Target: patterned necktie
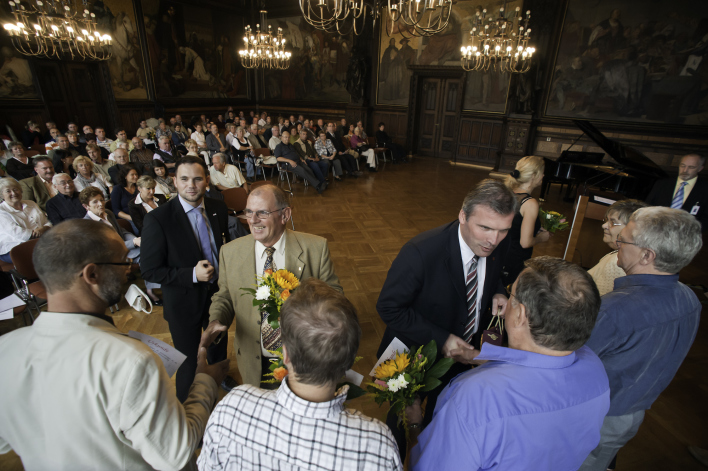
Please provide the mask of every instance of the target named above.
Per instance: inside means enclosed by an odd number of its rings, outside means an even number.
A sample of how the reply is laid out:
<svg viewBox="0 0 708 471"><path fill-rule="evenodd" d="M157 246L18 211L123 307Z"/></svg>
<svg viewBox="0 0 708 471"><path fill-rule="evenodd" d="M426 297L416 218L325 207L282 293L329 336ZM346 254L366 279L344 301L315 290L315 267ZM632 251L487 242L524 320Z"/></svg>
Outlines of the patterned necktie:
<svg viewBox="0 0 708 471"><path fill-rule="evenodd" d="M684 200L684 186L688 184L684 180L681 184L672 201L671 206L672 209L679 209L683 206Z"/></svg>
<svg viewBox="0 0 708 471"><path fill-rule="evenodd" d="M192 210L194 213L197 220L197 226L200 245L204 259L208 261L212 266L216 267L211 246L211 240L208 227L206 223L206 217L203 212L202 207L198 206ZM215 274L210 281L214 280L217 276L215 270Z"/></svg>
<svg viewBox="0 0 708 471"><path fill-rule="evenodd" d="M280 328L273 330L267 320L268 313L263 310L262 315L261 330L263 347L267 350L272 351L278 349L281 345L280 332ZM265 250L267 257L264 266L264 270L271 269L275 272L277 268L273 259L273 255L276 249L272 247L267 247Z"/></svg>
<svg viewBox="0 0 708 471"><path fill-rule="evenodd" d="M470 344L476 323L477 303L477 258L473 257L470 264L470 268L466 280L467 305L468 315L465 330L463 335L463 339Z"/></svg>

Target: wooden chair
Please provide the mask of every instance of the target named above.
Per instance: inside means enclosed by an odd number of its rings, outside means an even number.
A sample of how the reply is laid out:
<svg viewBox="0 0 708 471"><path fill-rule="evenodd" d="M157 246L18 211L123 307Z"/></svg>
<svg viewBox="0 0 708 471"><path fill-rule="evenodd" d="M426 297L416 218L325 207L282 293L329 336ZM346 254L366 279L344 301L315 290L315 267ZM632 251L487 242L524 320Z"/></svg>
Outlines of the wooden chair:
<svg viewBox="0 0 708 471"><path fill-rule="evenodd" d="M377 142L375 137L369 136L371 137L367 137L368 146L373 149L377 160L378 165L378 157L381 153L384 162L387 162L386 157L386 152L388 151L393 161L392 151L384 146L379 146L378 142Z"/></svg>
<svg viewBox="0 0 708 471"><path fill-rule="evenodd" d="M256 157L260 157L264 159L272 156L271 152L269 148L260 148L258 149L254 149L254 153ZM274 164L261 164L260 167L265 170L266 169L271 169L270 175L271 181L277 166ZM265 173L263 170L262 174L264 180L266 180Z"/></svg>
<svg viewBox="0 0 708 471"><path fill-rule="evenodd" d="M40 153L40 152L36 150L26 150L24 155L31 158L41 154Z"/></svg>
<svg viewBox="0 0 708 471"><path fill-rule="evenodd" d="M116 218L117 222L120 227L134 235L135 235L134 230L132 227L131 223L127 220L119 218Z"/></svg>
<svg viewBox="0 0 708 471"><path fill-rule="evenodd" d="M242 186L237 188L231 188L221 191L224 198L224 201L230 211L231 211L235 214L242 212L246 207L247 200L248 196L246 191Z"/></svg>
<svg viewBox="0 0 708 471"><path fill-rule="evenodd" d="M349 136L344 136L340 139L344 145L346 150L350 150L352 149L350 140ZM357 172L359 169L359 159L355 157L355 161L357 166Z"/></svg>
<svg viewBox="0 0 708 471"><path fill-rule="evenodd" d="M269 184L272 184L272 182L268 181L257 181L255 182L254 182L249 185L251 191L256 188Z"/></svg>
<svg viewBox="0 0 708 471"><path fill-rule="evenodd" d="M38 276L34 268L32 257L33 251L38 239L33 239L18 245L11 249L10 254L13 264L15 268L11 272L13 277L18 288L16 293L28 306L32 320L33 321L37 318L31 314L33 307L39 316L42 306L46 305L46 290L42 282L38 280ZM39 302L37 298L42 298L43 302Z"/></svg>

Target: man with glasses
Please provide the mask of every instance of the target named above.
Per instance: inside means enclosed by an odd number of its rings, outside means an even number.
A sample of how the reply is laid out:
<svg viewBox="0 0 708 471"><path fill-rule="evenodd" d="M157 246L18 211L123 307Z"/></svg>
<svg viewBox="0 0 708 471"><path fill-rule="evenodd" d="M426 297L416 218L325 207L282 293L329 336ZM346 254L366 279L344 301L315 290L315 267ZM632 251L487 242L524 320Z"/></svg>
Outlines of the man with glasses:
<svg viewBox="0 0 708 471"><path fill-rule="evenodd" d="M64 173L54 174L52 181L53 185L58 193L47 201L46 208L47 215L52 224L56 225L65 220L79 218L83 218L86 214L86 210L83 206L79 198L79 192L76 191L74 182L68 174Z"/></svg>
<svg viewBox="0 0 708 471"><path fill-rule="evenodd" d="M267 350L274 350L280 346L280 332L272 330L250 298L243 295L242 288L252 287L256 282L256 276L261 276L267 268L289 270L301 281L310 278L318 278L337 290L342 291L331 261L327 240L318 236L287 230L286 226L291 216L291 209L286 195L279 187L269 184L253 189L248 198L244 215L248 222L252 234L235 240L223 248L219 262L223 275L219 280L219 290L213 298L210 310L210 322L202 337L201 347L207 347L215 341L225 342L226 332L235 318L236 326L234 347L236 351L238 365L244 384L260 385L264 374L269 372L269 359L274 357Z"/></svg>
<svg viewBox="0 0 708 471"><path fill-rule="evenodd" d="M141 271L144 280L162 285L164 307L164 316L168 323L174 344L187 358L177 372L176 382L177 396L183 402L187 399L197 363L202 329L207 326L212 295L217 291L219 278L228 274L218 262L220 248L231 240L228 229L228 208L222 201L204 197L209 181L209 174L204 161L199 157L185 156L176 163L176 175L174 182L179 196L145 215L142 235L146 246L151 248L141 254ZM226 340L207 349L207 359L210 364L227 358L227 347ZM222 388L229 390L236 385L232 379L222 384Z"/></svg>
<svg viewBox="0 0 708 471"><path fill-rule="evenodd" d="M115 326L112 318L105 315L107 308L120 301L130 264L126 257L128 251L118 234L104 223L83 219L72 219L55 227L40 238L34 249L33 259L35 270L48 291L48 309L29 327L0 336L0 375L3 379L3 399L0 403L0 453L6 453L12 449L21 457L25 469L75 470L80 469L148 470L155 469L181 469L187 465L199 444L211 410L217 398L217 386L228 370L228 361L209 366L203 353L199 357L187 407L183 407L175 396L170 378L158 357L144 344L127 336Z"/></svg>
<svg viewBox="0 0 708 471"><path fill-rule="evenodd" d="M610 408L602 426L600 445L588 456L580 471L605 471L616 453L637 433L645 414L660 394L670 383L688 352L695 338L700 320L701 304L692 290L680 282L678 272L689 263L702 247L701 227L698 221L686 211L661 207L649 207L636 210L616 239L618 264L628 275L615 280L614 290L604 296L595 327L587 344L602 360L609 378L611 393Z"/></svg>

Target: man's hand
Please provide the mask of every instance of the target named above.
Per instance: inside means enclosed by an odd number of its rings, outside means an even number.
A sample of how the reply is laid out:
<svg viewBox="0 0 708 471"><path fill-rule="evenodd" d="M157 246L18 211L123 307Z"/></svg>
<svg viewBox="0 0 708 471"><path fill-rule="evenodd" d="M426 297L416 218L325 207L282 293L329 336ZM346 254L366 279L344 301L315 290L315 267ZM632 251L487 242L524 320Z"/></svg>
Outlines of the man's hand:
<svg viewBox="0 0 708 471"><path fill-rule="evenodd" d="M141 238L139 237L135 237L134 239L133 237L133 242L136 247L140 247L141 243Z"/></svg>
<svg viewBox="0 0 708 471"><path fill-rule="evenodd" d="M286 159L288 164L293 168L296 168L297 166L297 164L294 160Z"/></svg>
<svg viewBox="0 0 708 471"><path fill-rule="evenodd" d="M495 294L492 299L492 315L496 316L497 315L504 316L507 308L508 300L505 295L499 294Z"/></svg>
<svg viewBox="0 0 708 471"><path fill-rule="evenodd" d="M455 334L450 334L442 348L442 352L445 358L453 358L451 353L453 350L466 349L464 348L471 349L473 348L461 338L454 335Z"/></svg>
<svg viewBox="0 0 708 471"><path fill-rule="evenodd" d="M44 233L51 227L46 226L41 226L37 228L32 230L31 239L38 238Z"/></svg>
<svg viewBox="0 0 708 471"><path fill-rule="evenodd" d="M214 267L206 260L202 260L197 263L195 268L195 272L197 281L202 282L207 282L211 279L214 274Z"/></svg>
<svg viewBox="0 0 708 471"><path fill-rule="evenodd" d="M206 359L207 353L207 349L203 347L200 347L198 352L196 374L203 373L207 374L213 378L219 386L224 381L229 371L229 365L230 361L227 359L212 365L208 364Z"/></svg>
<svg viewBox="0 0 708 471"><path fill-rule="evenodd" d="M210 322L206 329L203 331L200 342L200 347L208 348L216 339L222 332L226 332L229 328L216 320Z"/></svg>
<svg viewBox="0 0 708 471"><path fill-rule="evenodd" d="M420 397L416 397L413 405L405 407L405 413L407 417L409 424L421 424L423 420L423 416L421 406L421 402Z"/></svg>
<svg viewBox="0 0 708 471"><path fill-rule="evenodd" d="M450 350L450 357L456 361L463 364L481 364L485 362L484 360L476 361L475 359L481 352L469 345L466 347Z"/></svg>

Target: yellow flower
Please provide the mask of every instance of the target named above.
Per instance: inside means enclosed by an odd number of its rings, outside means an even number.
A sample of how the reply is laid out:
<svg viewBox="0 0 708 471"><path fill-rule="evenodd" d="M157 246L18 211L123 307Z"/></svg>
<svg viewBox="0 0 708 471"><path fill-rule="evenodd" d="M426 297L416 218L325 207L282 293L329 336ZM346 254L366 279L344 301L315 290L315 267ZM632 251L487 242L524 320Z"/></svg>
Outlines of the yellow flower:
<svg viewBox="0 0 708 471"><path fill-rule="evenodd" d="M282 289L293 290L299 286L299 281L296 276L292 273L286 270L277 270L273 275L273 277L278 286L280 286Z"/></svg>
<svg viewBox="0 0 708 471"><path fill-rule="evenodd" d="M377 367L375 373L375 377L379 379L389 378L395 375L395 374L403 372L408 366L410 362L408 355L405 353L397 353L395 359L388 360Z"/></svg>

